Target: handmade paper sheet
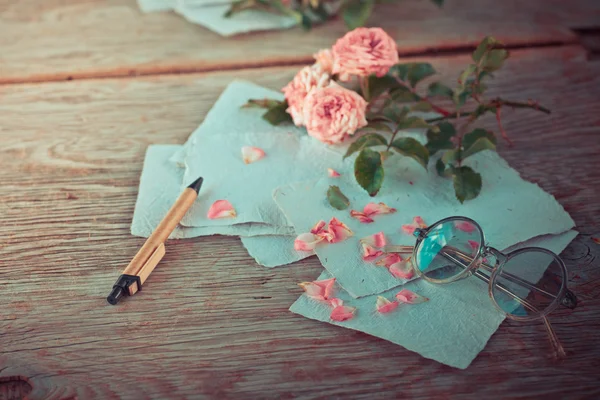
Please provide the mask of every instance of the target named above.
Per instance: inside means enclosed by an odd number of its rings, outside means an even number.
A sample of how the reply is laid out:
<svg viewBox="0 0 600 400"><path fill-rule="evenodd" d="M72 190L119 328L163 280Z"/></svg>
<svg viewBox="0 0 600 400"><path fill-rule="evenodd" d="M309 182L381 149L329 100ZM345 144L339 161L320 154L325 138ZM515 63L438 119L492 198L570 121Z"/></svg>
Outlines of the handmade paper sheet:
<svg viewBox="0 0 600 400"><path fill-rule="evenodd" d="M376 295L355 299L337 284L335 296L343 300L345 305L350 305L358 309L353 319L342 322L330 321L331 306L302 295L290 308L290 311L308 318L363 332L389 341L441 363L462 369L466 368L483 348L504 319L504 315L495 308L488 294L488 285L473 276L467 279L444 285L435 285L419 279L408 283L402 287L429 298L428 302L414 305L402 304L395 310L387 314L381 314L375 311ZM544 236L521 243L512 249L531 246L543 247L560 254L577 235L574 230L554 236ZM550 346L548 340L540 336L539 351L548 352L545 346ZM392 301L399 288L379 294ZM331 278L330 272L323 272L318 280ZM540 266L541 272L546 267Z"/></svg>
<svg viewBox="0 0 600 400"><path fill-rule="evenodd" d="M428 225L448 216L464 216L472 218L480 224L490 245L502 249L540 235L562 233L574 227L574 222L555 199L536 185L523 180L496 152L484 151L471 157L466 163L482 173L483 187L477 198L461 204L455 198L451 180L439 177L433 166L427 172L412 159L397 157L386 165L386 177L381 191L374 197L370 197L355 181L353 175L345 174L336 179L325 178L315 183L293 183L277 189L274 193L274 199L298 233L308 232L320 220L328 221L334 216L351 228L355 235L343 242L332 244L319 244L315 251L324 266L345 290L354 298L382 292L406 282L393 276L385 269L363 261L359 240L378 232L384 232L390 244L413 245L416 238L402 232L401 226L412 222L413 216L421 216ZM374 216L374 223L364 224L350 217L350 209L361 211L368 202L382 202L397 209L397 213ZM351 202L347 210L339 211L330 206L326 198L327 188L333 184L338 185Z"/></svg>
<svg viewBox="0 0 600 400"><path fill-rule="evenodd" d="M137 200L131 227L131 234L137 236L148 237L177 199L181 192L181 182L183 171L168 160L182 146L172 145L152 145L148 148L141 177ZM174 238L187 238L214 234L231 235L242 235L246 236L263 235L294 234L293 229L289 227L251 223L194 228L177 227L169 237ZM197 202L203 201L204 188L202 188L198 198Z"/></svg>
<svg viewBox="0 0 600 400"><path fill-rule="evenodd" d="M259 31L291 28L299 23L292 17L263 12L255 10L246 10L235 14L228 18L224 16L231 6L232 0L138 0L139 7L144 12L168 11L173 10L189 21L205 27L223 36L230 36L255 31Z"/></svg>
<svg viewBox="0 0 600 400"><path fill-rule="evenodd" d="M183 171L169 160L181 147L176 145L153 145L148 148L145 160L133 219L130 232L135 236L148 237L155 228L179 195L181 190L180 185ZM241 237L242 242L249 253L259 265L270 267L286 265L310 256L315 253L299 252L293 250L294 233L291 227L279 227L265 224L246 223L233 225L199 228L178 226L169 238L179 239L216 234L229 235L246 235Z"/></svg>

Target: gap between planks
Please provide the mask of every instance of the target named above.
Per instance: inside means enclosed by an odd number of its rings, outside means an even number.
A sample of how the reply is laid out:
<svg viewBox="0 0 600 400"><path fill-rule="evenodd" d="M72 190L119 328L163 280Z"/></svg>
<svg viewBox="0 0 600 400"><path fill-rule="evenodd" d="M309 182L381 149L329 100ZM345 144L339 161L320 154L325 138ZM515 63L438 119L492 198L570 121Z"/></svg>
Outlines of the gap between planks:
<svg viewBox="0 0 600 400"><path fill-rule="evenodd" d="M0 85L11 85L79 80L87 80L129 78L143 76L179 75L214 72L296 66L311 64L313 57L295 57L297 58L257 62L242 62L223 65L203 65L202 63L184 66L180 65L127 67L126 68L91 70L75 73L71 72L42 74L25 79L19 78L0 78ZM590 49L585 45L586 41L581 38L588 35L598 35L599 29L588 29L584 30L574 30L578 36L578 40L551 40L542 42L509 45L505 47L510 50L554 48L577 45L582 46L588 53L588 58L594 58L590 55L594 49ZM447 47L431 47L413 51L400 51L399 54L403 61L409 61L413 58L431 57L436 58L467 54L474 50L476 46L468 45L460 45Z"/></svg>

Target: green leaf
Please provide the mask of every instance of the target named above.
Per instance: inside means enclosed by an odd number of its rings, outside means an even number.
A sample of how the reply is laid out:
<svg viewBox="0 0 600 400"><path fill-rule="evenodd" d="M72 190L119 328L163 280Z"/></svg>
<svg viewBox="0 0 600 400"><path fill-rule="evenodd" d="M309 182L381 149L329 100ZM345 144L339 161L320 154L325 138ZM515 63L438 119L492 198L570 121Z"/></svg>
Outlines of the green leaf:
<svg viewBox="0 0 600 400"><path fill-rule="evenodd" d="M494 49L489 52L484 58L482 62L482 66L485 71L492 72L502 67L503 63L508 57L508 51L504 49Z"/></svg>
<svg viewBox="0 0 600 400"><path fill-rule="evenodd" d="M355 177L358 184L369 193L370 196L375 196L381 188L384 177L384 171L380 153L366 148L361 151L355 161L354 167Z"/></svg>
<svg viewBox="0 0 600 400"><path fill-rule="evenodd" d="M470 89L467 89L458 87L454 92L453 96L453 100L454 102L457 107L462 107L471 94L472 93Z"/></svg>
<svg viewBox="0 0 600 400"><path fill-rule="evenodd" d="M413 138L406 137L404 138L398 138L392 142L391 148L403 155L412 158L418 162L425 168L427 168L427 164L429 160L429 153L427 149L419 142Z"/></svg>
<svg viewBox="0 0 600 400"><path fill-rule="evenodd" d="M283 123L293 123L291 116L287 112L287 103L284 102L275 106L271 108L261 117L273 125L279 125Z"/></svg>
<svg viewBox="0 0 600 400"><path fill-rule="evenodd" d="M403 86L399 86L391 90L389 94L392 100L397 103L412 102L420 100L419 96L411 92L409 88Z"/></svg>
<svg viewBox="0 0 600 400"><path fill-rule="evenodd" d="M434 68L428 63L415 63L408 71L407 77L412 87L414 87L417 83L426 78L435 74L436 72Z"/></svg>
<svg viewBox="0 0 600 400"><path fill-rule="evenodd" d="M386 160L394 154L392 151L385 150L380 152L381 156L382 162L386 162L384 161Z"/></svg>
<svg viewBox="0 0 600 400"><path fill-rule="evenodd" d="M435 130L439 129L435 126L433 126L426 122L423 118L416 117L408 117L398 122L397 128L398 130L409 129L414 129L429 128Z"/></svg>
<svg viewBox="0 0 600 400"><path fill-rule="evenodd" d="M463 148L467 149L471 147L475 142L477 140L481 138L485 138L489 140L492 144L496 145L496 138L493 132L482 128L477 128L472 131L464 135L462 142Z"/></svg>
<svg viewBox="0 0 600 400"><path fill-rule="evenodd" d="M342 16L348 28L352 30L365 24L372 11L374 4L374 0L352 0L347 3L342 12Z"/></svg>
<svg viewBox="0 0 600 400"><path fill-rule="evenodd" d="M450 149L454 148L454 144L452 143L451 138L456 134L456 130L452 124L448 122L442 122L437 125L438 129L437 131L430 129L427 132L427 137L428 141L426 145L430 155L434 154L440 150Z"/></svg>
<svg viewBox="0 0 600 400"><path fill-rule="evenodd" d="M327 192L327 198L331 206L338 210L343 210L347 209L350 203L349 199L343 194L338 186L331 185Z"/></svg>
<svg viewBox="0 0 600 400"><path fill-rule="evenodd" d="M494 37L488 36L481 41L472 55L473 61L479 62L486 52L491 49L495 46L499 44L499 43Z"/></svg>
<svg viewBox="0 0 600 400"><path fill-rule="evenodd" d="M465 159L470 156L484 150L495 150L496 146L488 138L483 137L476 140L469 148L465 148L462 152L462 158Z"/></svg>
<svg viewBox="0 0 600 400"><path fill-rule="evenodd" d="M445 166L444 162L440 159L438 159L435 165L437 173L441 176L445 176Z"/></svg>
<svg viewBox="0 0 600 400"><path fill-rule="evenodd" d="M433 67L428 63L406 63L402 64L398 64L390 68L389 74L397 76L400 80L409 82L410 86L414 87L417 83L426 78L436 73Z"/></svg>
<svg viewBox="0 0 600 400"><path fill-rule="evenodd" d="M452 98L453 94L453 90L447 86L442 84L438 82L434 82L429 85L428 92L428 96L431 97L436 97L436 96Z"/></svg>
<svg viewBox="0 0 600 400"><path fill-rule="evenodd" d="M276 100L266 98L264 99L251 99L245 104L240 108L265 108L269 109L275 107L284 103L284 102ZM287 104L286 107L287 109Z"/></svg>
<svg viewBox="0 0 600 400"><path fill-rule="evenodd" d="M476 71L477 67L475 64L471 64L466 68L465 68L459 77L459 84L460 84L464 87L467 81L467 78L473 74Z"/></svg>
<svg viewBox="0 0 600 400"><path fill-rule="evenodd" d="M378 121L374 122L369 122L365 127L361 128L356 131L356 134L361 133L383 132L391 134L392 130L388 124L384 122ZM387 145L387 141L385 144Z"/></svg>
<svg viewBox="0 0 600 400"><path fill-rule="evenodd" d="M344 157L344 159L356 152L364 149L368 147L379 146L387 146L388 143L385 137L375 133L371 133L363 136L359 138L350 145Z"/></svg>
<svg viewBox="0 0 600 400"><path fill-rule="evenodd" d="M384 116L392 121L397 123L405 118L405 116L409 113L410 109L406 106L401 109L399 106L393 103L386 107L383 111Z"/></svg>
<svg viewBox="0 0 600 400"><path fill-rule="evenodd" d="M432 0L432 2L436 5L441 8L443 6L444 0Z"/></svg>
<svg viewBox="0 0 600 400"><path fill-rule="evenodd" d="M482 183L481 175L470 168L466 166L461 166L453 170L454 177L453 180L456 198L462 203L466 200L470 200L476 198L481 191Z"/></svg>
<svg viewBox="0 0 600 400"><path fill-rule="evenodd" d="M369 99L366 99L367 101L378 96L388 90L396 89L399 85L397 81L394 77L387 75L380 77L373 75L368 76L368 85Z"/></svg>
<svg viewBox="0 0 600 400"><path fill-rule="evenodd" d="M441 159L444 164L448 164L452 163L458 159L459 154L458 150L450 149L445 151L441 158Z"/></svg>
<svg viewBox="0 0 600 400"><path fill-rule="evenodd" d="M429 103L425 101L420 101L422 102L419 102L410 107L411 111L414 111L427 112L432 110L432 105Z"/></svg>
<svg viewBox="0 0 600 400"><path fill-rule="evenodd" d="M312 27L312 22L309 16L305 14L302 14L301 19L301 24L302 28L306 31L310 30Z"/></svg>

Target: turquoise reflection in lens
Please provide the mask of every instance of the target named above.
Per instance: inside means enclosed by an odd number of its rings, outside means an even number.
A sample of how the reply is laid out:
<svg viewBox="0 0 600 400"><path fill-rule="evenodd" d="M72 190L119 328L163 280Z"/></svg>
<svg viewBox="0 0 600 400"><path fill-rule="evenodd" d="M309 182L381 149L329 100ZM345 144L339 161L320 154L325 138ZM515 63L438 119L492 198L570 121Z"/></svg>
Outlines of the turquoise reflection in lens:
<svg viewBox="0 0 600 400"><path fill-rule="evenodd" d="M482 244L483 236L478 226L465 219L451 219L439 223L431 227L421 242L416 255L416 267L426 279L437 281L451 281L465 271L478 256Z"/></svg>

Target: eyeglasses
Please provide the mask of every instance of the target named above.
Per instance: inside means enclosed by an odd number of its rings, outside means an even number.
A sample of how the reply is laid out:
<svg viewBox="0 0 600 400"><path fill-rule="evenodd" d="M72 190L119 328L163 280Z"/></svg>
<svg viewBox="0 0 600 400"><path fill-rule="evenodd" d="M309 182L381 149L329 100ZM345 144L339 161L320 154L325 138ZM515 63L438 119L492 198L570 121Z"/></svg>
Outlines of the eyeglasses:
<svg viewBox="0 0 600 400"><path fill-rule="evenodd" d="M417 275L432 283L441 284L450 283L473 275L487 283L490 296L494 305L510 319L521 321L542 319L557 356L563 357L565 352L546 316L560 305L572 309L577 306L577 297L567 287L567 269L558 255L546 249L535 247L522 248L506 254L486 244L482 229L474 220L464 217L450 217L441 220L426 228L414 230L417 238L415 246L387 246L385 251L404 253L412 251L412 262Z"/></svg>

